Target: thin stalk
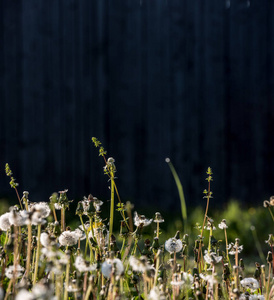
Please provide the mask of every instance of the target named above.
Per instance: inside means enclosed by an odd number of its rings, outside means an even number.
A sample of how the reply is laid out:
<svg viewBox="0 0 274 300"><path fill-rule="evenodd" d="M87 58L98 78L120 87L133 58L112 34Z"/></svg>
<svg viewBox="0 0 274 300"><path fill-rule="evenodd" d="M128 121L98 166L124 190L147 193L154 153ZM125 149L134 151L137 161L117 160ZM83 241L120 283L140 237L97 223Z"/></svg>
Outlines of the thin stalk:
<svg viewBox="0 0 274 300"><path fill-rule="evenodd" d="M36 257L34 273L33 280L33 284L35 284L37 280L38 268L39 261L40 249L40 244L41 228L41 224L39 224L38 227L37 240L37 244Z"/></svg>
<svg viewBox="0 0 274 300"><path fill-rule="evenodd" d="M65 223L65 209L63 206L61 209L61 228L62 232L65 231L66 226Z"/></svg>
<svg viewBox="0 0 274 300"><path fill-rule="evenodd" d="M154 286L156 286L157 282L158 273L159 267L159 256L161 252L160 248L157 252L156 257L156 264L155 271L154 282Z"/></svg>
<svg viewBox="0 0 274 300"><path fill-rule="evenodd" d="M225 239L226 245L226 252L227 260L229 263L229 259L228 246L228 242L226 228L224 228Z"/></svg>
<svg viewBox="0 0 274 300"><path fill-rule="evenodd" d="M14 187L15 191L16 191L17 197L18 198L21 210L23 210L22 202L21 201L18 191L16 187Z"/></svg>
<svg viewBox="0 0 274 300"><path fill-rule="evenodd" d="M274 217L270 207L268 207L270 213L273 221L274 223Z"/></svg>
<svg viewBox="0 0 274 300"><path fill-rule="evenodd" d="M18 230L17 226L14 226L14 262L13 260L14 270L12 279L13 285L13 292L14 292L16 280L17 267L18 261Z"/></svg>
<svg viewBox="0 0 274 300"><path fill-rule="evenodd" d="M32 238L32 232L31 223L29 223L28 226L28 237L27 254L26 271L26 276L28 279L30 268L31 254Z"/></svg>
<svg viewBox="0 0 274 300"><path fill-rule="evenodd" d="M198 253L197 265L199 265L201 253L202 247L202 242L203 232L204 228L207 215L209 206L209 199L210 199L208 195L207 197L207 203L204 217L201 233L199 246ZM210 181L209 183L209 190L210 188Z"/></svg>
<svg viewBox="0 0 274 300"><path fill-rule="evenodd" d="M114 213L114 198L115 196L114 191L115 193L114 186L114 173L112 172L110 172L111 180L111 203L110 212L109 229L109 238L108 247L110 251L110 239L112 235L113 231L113 227Z"/></svg>
<svg viewBox="0 0 274 300"><path fill-rule="evenodd" d="M128 230L132 232L133 230L134 229L130 229L130 227L125 216L124 209L123 211L122 209L121 214L126 225L128 229ZM115 190L119 203L122 204L118 191L115 181L113 179L113 182Z"/></svg>
<svg viewBox="0 0 274 300"><path fill-rule="evenodd" d="M91 248L90 241L89 243L88 233L85 227L82 217L82 215L79 215L80 220L86 236L86 245L84 255L84 259L86 259L87 251L87 244L89 245L90 251L92 251Z"/></svg>
<svg viewBox="0 0 274 300"><path fill-rule="evenodd" d="M67 300L68 298L68 294L69 278L70 262L68 262L66 266L66 272L65 283L65 287L64 300Z"/></svg>
<svg viewBox="0 0 274 300"><path fill-rule="evenodd" d="M159 237L159 222L156 222L157 226L157 235L156 235L158 239Z"/></svg>
<svg viewBox="0 0 274 300"><path fill-rule="evenodd" d="M91 299L89 297L92 290L92 283L93 282L89 281L88 289L87 290L84 300L86 300Z"/></svg>
<svg viewBox="0 0 274 300"><path fill-rule="evenodd" d="M266 291L266 299L268 299L269 292L270 286L271 272L272 266L271 268L271 263L269 263L269 266L268 279Z"/></svg>

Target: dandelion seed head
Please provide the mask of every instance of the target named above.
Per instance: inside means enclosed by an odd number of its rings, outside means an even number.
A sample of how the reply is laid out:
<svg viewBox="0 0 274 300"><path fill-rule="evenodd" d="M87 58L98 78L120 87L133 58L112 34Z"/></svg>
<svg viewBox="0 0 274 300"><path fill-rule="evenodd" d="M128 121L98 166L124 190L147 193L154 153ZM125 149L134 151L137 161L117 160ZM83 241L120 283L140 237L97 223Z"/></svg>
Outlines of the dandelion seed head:
<svg viewBox="0 0 274 300"><path fill-rule="evenodd" d="M15 300L23 300L21 299L28 300L34 300L35 298L35 296L30 292L25 289L21 289L17 294Z"/></svg>
<svg viewBox="0 0 274 300"><path fill-rule="evenodd" d="M102 273L105 277L110 278L112 273L113 273L114 276L118 276L122 275L124 271L124 267L122 262L120 259L116 258L112 259L107 259L102 265L101 269Z"/></svg>
<svg viewBox="0 0 274 300"><path fill-rule="evenodd" d="M15 269L14 266L15 265L13 265L9 266L9 267L5 269L5 273L6 277L8 277L10 279L14 277L17 278L22 277L24 269L22 266L18 265L17 264Z"/></svg>
<svg viewBox="0 0 274 300"><path fill-rule="evenodd" d="M0 216L0 228L2 231L6 231L10 229L11 225L9 220L10 214L10 212L8 212L4 213L4 214Z"/></svg>
<svg viewBox="0 0 274 300"><path fill-rule="evenodd" d="M48 203L46 202L39 202L37 203L31 203L30 206L31 211L36 212L34 211L38 211L40 213L41 217L42 218L46 218L50 215L51 211Z"/></svg>
<svg viewBox="0 0 274 300"><path fill-rule="evenodd" d="M259 287L259 283L255 278L247 277L249 278L245 278L242 280L240 282L243 288L247 289L247 288L251 289L252 292L256 291Z"/></svg>
<svg viewBox="0 0 274 300"><path fill-rule="evenodd" d="M13 209L13 207L10 212L9 219L10 224L13 225L18 226L22 226L26 225L29 221L29 212L25 211L18 211L17 209Z"/></svg>
<svg viewBox="0 0 274 300"><path fill-rule="evenodd" d="M145 227L146 226L150 225L153 219L148 219L143 215L138 215L138 214L135 210L134 215L134 225L137 227L141 226L141 225Z"/></svg>
<svg viewBox="0 0 274 300"><path fill-rule="evenodd" d="M179 239L173 238L168 239L165 243L165 248L169 253L173 253L177 252L176 253L182 250L182 241Z"/></svg>
<svg viewBox="0 0 274 300"><path fill-rule="evenodd" d="M141 272L145 272L147 270L148 266L147 261L145 257L140 257L140 259L137 258L133 256L130 256L129 261L130 266L132 267L133 271Z"/></svg>
<svg viewBox="0 0 274 300"><path fill-rule="evenodd" d="M228 227L225 219L223 219L218 225L219 228L222 229L227 229Z"/></svg>
<svg viewBox="0 0 274 300"><path fill-rule="evenodd" d="M84 259L82 255L78 255L75 260L75 264L74 264L77 270L82 273L82 272L86 272L95 270L96 269L96 265L91 265L86 261Z"/></svg>
<svg viewBox="0 0 274 300"><path fill-rule="evenodd" d="M74 233L76 232L68 231L64 231L59 237L59 243L63 246L72 246L76 244L77 244L78 241L77 234Z"/></svg>

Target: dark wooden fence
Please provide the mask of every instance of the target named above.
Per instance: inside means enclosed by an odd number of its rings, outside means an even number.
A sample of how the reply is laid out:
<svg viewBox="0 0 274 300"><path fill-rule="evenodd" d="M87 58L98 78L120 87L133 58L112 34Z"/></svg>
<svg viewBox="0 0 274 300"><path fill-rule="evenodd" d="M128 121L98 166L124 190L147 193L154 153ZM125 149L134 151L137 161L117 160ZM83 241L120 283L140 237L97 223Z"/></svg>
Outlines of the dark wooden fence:
<svg viewBox="0 0 274 300"><path fill-rule="evenodd" d="M202 191L206 188L205 171L209 165L213 168L214 175L213 190L215 203L224 203L233 197L249 203L260 203L274 192L274 75L274 0L233 0L229 1L223 0L141 0L66 0L24 0L18 1L0 0L0 99L1 107L0 130L1 167L0 178L0 195L9 197L12 193L4 173L4 164L8 161L20 185L20 192L28 189L32 200L47 200L52 192L67 188L72 199L92 193L104 199L108 198L107 179L102 173L103 162L91 143L91 136L97 136L117 163L117 183L123 200L131 199L138 205L172 209L179 206L177 190L164 158L170 157L178 172L183 183L188 205L203 204Z"/></svg>

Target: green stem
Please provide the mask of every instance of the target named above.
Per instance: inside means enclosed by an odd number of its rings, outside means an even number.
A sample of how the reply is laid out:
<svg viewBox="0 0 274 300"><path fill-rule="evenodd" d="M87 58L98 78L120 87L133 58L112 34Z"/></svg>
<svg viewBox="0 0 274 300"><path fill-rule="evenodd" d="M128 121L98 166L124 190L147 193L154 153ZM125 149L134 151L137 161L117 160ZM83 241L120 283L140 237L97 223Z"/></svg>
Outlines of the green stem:
<svg viewBox="0 0 274 300"><path fill-rule="evenodd" d="M84 259L86 259L87 251L87 244L89 245L90 251L92 251L91 248L91 246L89 242L88 233L85 227L82 217L82 215L79 215L80 220L86 236L86 245L84 255Z"/></svg>
<svg viewBox="0 0 274 300"><path fill-rule="evenodd" d="M39 261L40 249L40 242L41 228L41 224L38 225L37 242L36 259L35 263L35 267L33 279L33 284L35 284L37 280L38 268Z"/></svg>
<svg viewBox="0 0 274 300"><path fill-rule="evenodd" d="M270 213L273 221L274 221L274 217L270 207L268 207Z"/></svg>

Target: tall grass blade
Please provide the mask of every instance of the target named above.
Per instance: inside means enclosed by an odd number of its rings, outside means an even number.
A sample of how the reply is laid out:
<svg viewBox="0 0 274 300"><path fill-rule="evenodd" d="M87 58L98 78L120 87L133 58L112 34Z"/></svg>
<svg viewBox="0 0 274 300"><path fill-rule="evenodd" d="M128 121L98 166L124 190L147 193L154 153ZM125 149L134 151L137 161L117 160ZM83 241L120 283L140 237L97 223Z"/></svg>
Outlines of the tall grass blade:
<svg viewBox="0 0 274 300"><path fill-rule="evenodd" d="M177 186L178 191L181 204L181 211L184 224L184 232L186 231L187 223L187 211L185 199L182 185L178 175L174 167L169 158L166 158L166 162L167 162L173 175L175 182Z"/></svg>

